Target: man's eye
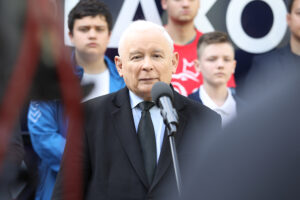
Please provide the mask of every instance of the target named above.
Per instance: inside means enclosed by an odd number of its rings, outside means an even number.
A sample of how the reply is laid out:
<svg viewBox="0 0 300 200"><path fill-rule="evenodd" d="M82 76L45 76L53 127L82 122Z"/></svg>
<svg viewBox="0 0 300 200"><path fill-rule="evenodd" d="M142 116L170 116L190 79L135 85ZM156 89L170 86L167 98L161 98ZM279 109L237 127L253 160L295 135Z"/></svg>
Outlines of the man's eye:
<svg viewBox="0 0 300 200"><path fill-rule="evenodd" d="M98 32L101 32L105 30L104 28L100 27L98 28L96 28L97 33Z"/></svg>
<svg viewBox="0 0 300 200"><path fill-rule="evenodd" d="M163 57L159 54L154 54L153 58L154 57L156 58L160 58Z"/></svg>
<svg viewBox="0 0 300 200"><path fill-rule="evenodd" d="M135 55L137 56L133 56L132 55L131 60L137 60L141 58L141 56L139 55Z"/></svg>
<svg viewBox="0 0 300 200"><path fill-rule="evenodd" d="M210 57L206 60L211 61L215 61L217 59L214 57Z"/></svg>
<svg viewBox="0 0 300 200"><path fill-rule="evenodd" d="M83 32L87 32L89 29L86 27L81 27L83 28L79 28L79 31Z"/></svg>

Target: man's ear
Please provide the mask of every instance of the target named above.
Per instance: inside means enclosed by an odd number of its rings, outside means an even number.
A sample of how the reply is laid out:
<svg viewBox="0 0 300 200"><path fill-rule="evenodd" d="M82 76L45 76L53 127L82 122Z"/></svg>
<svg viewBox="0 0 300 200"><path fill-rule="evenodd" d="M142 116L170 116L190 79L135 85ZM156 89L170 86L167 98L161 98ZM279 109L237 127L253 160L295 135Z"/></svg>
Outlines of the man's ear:
<svg viewBox="0 0 300 200"><path fill-rule="evenodd" d="M166 10L167 8L167 0L161 0L161 5L163 10Z"/></svg>
<svg viewBox="0 0 300 200"><path fill-rule="evenodd" d="M233 63L232 74L236 73L235 72L237 61L236 60L232 61L235 63Z"/></svg>
<svg viewBox="0 0 300 200"><path fill-rule="evenodd" d="M291 16L290 13L287 13L286 17L286 21L289 27L290 27Z"/></svg>
<svg viewBox="0 0 300 200"><path fill-rule="evenodd" d="M200 63L198 59L195 59L194 62L194 66L196 71L199 72L201 71L200 67Z"/></svg>
<svg viewBox="0 0 300 200"><path fill-rule="evenodd" d="M73 35L69 30L68 35L72 44L74 44L73 41Z"/></svg>
<svg viewBox="0 0 300 200"><path fill-rule="evenodd" d="M110 40L112 32L113 31L109 31L108 36L109 36L109 40Z"/></svg>
<svg viewBox="0 0 300 200"><path fill-rule="evenodd" d="M175 74L176 73L177 65L178 67L179 56L178 52L174 52L173 54L172 63L172 74Z"/></svg>
<svg viewBox="0 0 300 200"><path fill-rule="evenodd" d="M114 60L115 62L116 67L121 78L122 76L123 78L123 67L122 69L123 65L122 67L122 61L120 57L119 56L115 56Z"/></svg>

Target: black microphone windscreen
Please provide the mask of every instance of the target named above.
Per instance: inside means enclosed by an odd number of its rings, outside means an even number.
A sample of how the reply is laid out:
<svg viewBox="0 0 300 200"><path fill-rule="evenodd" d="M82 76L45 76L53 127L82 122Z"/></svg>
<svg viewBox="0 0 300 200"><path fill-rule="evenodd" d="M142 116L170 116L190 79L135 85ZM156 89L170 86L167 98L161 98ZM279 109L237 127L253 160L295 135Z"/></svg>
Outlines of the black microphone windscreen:
<svg viewBox="0 0 300 200"><path fill-rule="evenodd" d="M152 99L155 103L158 103L159 98L162 96L166 96L170 97L173 102L173 92L170 86L164 82L156 82L153 86L151 91Z"/></svg>

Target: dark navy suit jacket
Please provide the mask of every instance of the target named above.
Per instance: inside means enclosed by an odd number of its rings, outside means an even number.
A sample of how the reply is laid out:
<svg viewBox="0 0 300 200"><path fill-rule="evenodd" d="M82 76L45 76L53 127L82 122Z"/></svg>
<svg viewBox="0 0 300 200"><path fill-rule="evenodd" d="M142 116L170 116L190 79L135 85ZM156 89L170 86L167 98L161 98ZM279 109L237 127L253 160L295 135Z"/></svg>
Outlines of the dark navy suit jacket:
<svg viewBox="0 0 300 200"><path fill-rule="evenodd" d="M117 92L90 100L84 104L85 110L84 139L84 151L75 158L71 158L63 157L62 166L57 179L52 199L57 200L66 197L73 199L78 198L73 196L72 191L64 191L63 173L65 164L65 160L74 161L71 166L82 165L84 178L83 184L84 200L120 199L124 200L157 199L165 199L171 189L176 192L176 185L169 144L166 134L163 143L159 160L154 177L153 182L149 184L146 177L141 150L134 124L130 102L128 89L124 88ZM221 119L217 114L206 107L174 92L174 106L178 113L179 119L179 124L175 138L178 153L178 157L181 168L185 169L186 160L194 160L190 158L195 152L190 144L191 141L199 141L198 146L202 146L206 144L213 130L221 128ZM67 142L65 152L79 147L68 145L68 139Z"/></svg>

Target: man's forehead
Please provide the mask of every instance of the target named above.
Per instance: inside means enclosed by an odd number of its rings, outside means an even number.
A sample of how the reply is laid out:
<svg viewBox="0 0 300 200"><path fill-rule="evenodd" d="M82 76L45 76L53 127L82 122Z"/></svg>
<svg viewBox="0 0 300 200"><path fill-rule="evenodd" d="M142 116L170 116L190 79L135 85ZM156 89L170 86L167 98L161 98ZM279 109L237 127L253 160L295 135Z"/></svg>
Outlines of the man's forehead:
<svg viewBox="0 0 300 200"><path fill-rule="evenodd" d="M138 39L142 40L152 38L150 39L155 38L163 40L167 40L166 39L164 36L162 31L156 28L155 28L147 27L149 28L139 29L134 29L127 33L125 38L129 40L134 41Z"/></svg>
<svg viewBox="0 0 300 200"><path fill-rule="evenodd" d="M145 53L146 51L152 53L164 53L167 51L165 50L164 49L159 47L160 46L154 46L152 47L146 48L144 48L140 47L142 48L135 47L129 48L128 52L130 53L128 54L132 54Z"/></svg>
<svg viewBox="0 0 300 200"><path fill-rule="evenodd" d="M203 50L201 54L204 55L202 54L209 55L221 55L219 54L226 56L234 56L234 51L233 47L228 44L220 45L211 44L211 45L206 46Z"/></svg>
<svg viewBox="0 0 300 200"><path fill-rule="evenodd" d="M96 16L86 16L79 19L76 19L74 23L77 24L93 23L95 23L103 25L107 25L106 18L104 16L98 15Z"/></svg>
<svg viewBox="0 0 300 200"><path fill-rule="evenodd" d="M173 48L172 50L173 45L168 39L162 30L156 27L152 27L148 26L150 27L135 27L131 29L125 31L122 36L119 45L119 51L120 55L126 53L132 52L137 50L144 51L147 47L148 51L150 49L153 51L162 51L166 52L167 50L164 48L170 48L172 53L173 52Z"/></svg>
<svg viewBox="0 0 300 200"><path fill-rule="evenodd" d="M147 40L147 38L145 38L141 37L140 40L133 40L135 39L128 41L128 42L126 46L127 51L131 53L132 52L165 52L169 51L169 45L167 41L165 40L161 40L153 38L154 39Z"/></svg>

